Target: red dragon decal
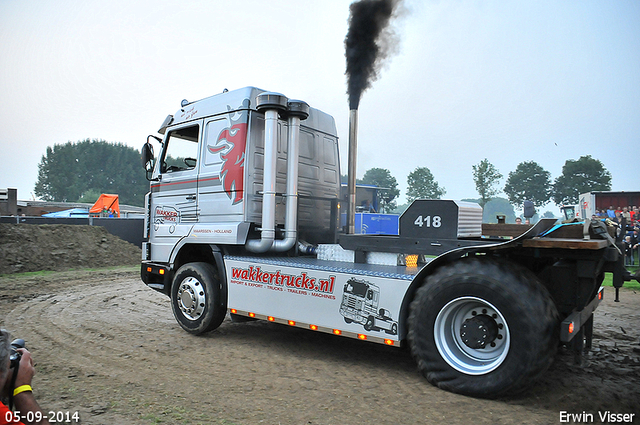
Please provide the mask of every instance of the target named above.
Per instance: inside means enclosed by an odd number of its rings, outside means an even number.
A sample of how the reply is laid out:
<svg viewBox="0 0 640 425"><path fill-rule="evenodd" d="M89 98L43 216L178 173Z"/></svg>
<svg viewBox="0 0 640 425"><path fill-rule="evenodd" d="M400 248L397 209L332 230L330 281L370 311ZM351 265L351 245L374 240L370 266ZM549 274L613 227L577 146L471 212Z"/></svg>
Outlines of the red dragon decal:
<svg viewBox="0 0 640 425"><path fill-rule="evenodd" d="M225 192L233 202L234 205L242 201L244 185L244 169L247 127L247 123L239 123L223 130L219 135L214 147L208 146L209 151L215 154L220 152L220 156L223 161L220 177Z"/></svg>

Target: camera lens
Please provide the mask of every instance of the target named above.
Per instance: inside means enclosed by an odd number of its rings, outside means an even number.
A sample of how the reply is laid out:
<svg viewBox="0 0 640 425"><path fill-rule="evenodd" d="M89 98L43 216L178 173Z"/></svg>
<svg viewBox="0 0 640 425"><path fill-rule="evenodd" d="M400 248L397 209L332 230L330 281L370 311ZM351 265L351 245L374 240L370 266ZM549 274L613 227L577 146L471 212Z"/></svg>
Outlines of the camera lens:
<svg viewBox="0 0 640 425"><path fill-rule="evenodd" d="M25 348L25 341L22 339L15 339L10 346L10 360L12 369L16 367L19 362L21 358L21 353L17 350L20 348Z"/></svg>

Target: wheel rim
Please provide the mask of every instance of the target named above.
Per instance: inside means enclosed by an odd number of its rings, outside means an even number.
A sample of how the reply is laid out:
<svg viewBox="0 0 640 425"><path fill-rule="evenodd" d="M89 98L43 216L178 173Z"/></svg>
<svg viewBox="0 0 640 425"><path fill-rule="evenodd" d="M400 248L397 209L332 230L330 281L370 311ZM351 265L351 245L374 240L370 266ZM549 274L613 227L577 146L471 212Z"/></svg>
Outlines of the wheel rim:
<svg viewBox="0 0 640 425"><path fill-rule="evenodd" d="M206 296L203 285L195 277L186 277L180 284L177 294L177 307L188 320L197 320L202 316L206 303Z"/></svg>
<svg viewBox="0 0 640 425"><path fill-rule="evenodd" d="M470 375L480 375L488 373L499 367L505 359L508 353L510 345L510 332L506 321L500 311L487 301L476 297L461 297L451 301L443 307L437 316L434 326L434 335L437 348L444 360L452 367L462 373Z"/></svg>

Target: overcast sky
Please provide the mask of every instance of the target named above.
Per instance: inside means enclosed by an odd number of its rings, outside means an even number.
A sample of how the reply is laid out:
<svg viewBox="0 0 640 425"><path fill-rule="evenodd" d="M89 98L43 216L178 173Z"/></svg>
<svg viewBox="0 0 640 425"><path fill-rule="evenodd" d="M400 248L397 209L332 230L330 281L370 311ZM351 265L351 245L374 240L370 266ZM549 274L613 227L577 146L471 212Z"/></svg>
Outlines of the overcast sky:
<svg viewBox="0 0 640 425"><path fill-rule="evenodd" d="M613 190L640 190L640 1L404 1L405 13L393 23L399 43L397 54L389 59L379 78L363 96L360 104L358 178L371 167L388 168L405 194L407 174L420 165L429 168L450 199L477 198L471 168L486 157L505 177L523 161L536 161L556 179L566 160L588 155L600 160L612 174ZM155 134L166 115L176 112L182 99L196 100L230 89L252 85L302 100L334 116L339 132L344 175L348 129L344 41L347 32L350 0L249 0L237 1L109 0L0 0L0 188L17 187L19 199L30 199L37 177L37 167L47 146L91 138L123 143L139 149L149 134Z"/></svg>

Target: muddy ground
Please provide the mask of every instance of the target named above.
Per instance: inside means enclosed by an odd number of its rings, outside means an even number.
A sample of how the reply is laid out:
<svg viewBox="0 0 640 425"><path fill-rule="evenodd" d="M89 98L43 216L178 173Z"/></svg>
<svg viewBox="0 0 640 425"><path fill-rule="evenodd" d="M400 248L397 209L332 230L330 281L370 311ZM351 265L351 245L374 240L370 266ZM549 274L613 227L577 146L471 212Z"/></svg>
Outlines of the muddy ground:
<svg viewBox="0 0 640 425"><path fill-rule="evenodd" d="M562 424L560 414L592 414L579 423L601 423L598 413L634 414L634 423L640 422L640 291L622 289L620 303L613 303L613 290L609 287L601 307L596 311L594 349L587 357L588 367L576 367L570 354L561 350L548 373L525 394L497 400L482 400L451 394L431 386L418 372L408 351L265 322L235 323L227 319L217 330L197 338L186 333L175 323L168 298L146 287L140 280L136 266L87 271L66 271L37 275L0 275L0 326L25 339L36 360L38 372L34 380L35 394L46 412L78 412L82 424L402 424L433 423L462 424Z"/></svg>

